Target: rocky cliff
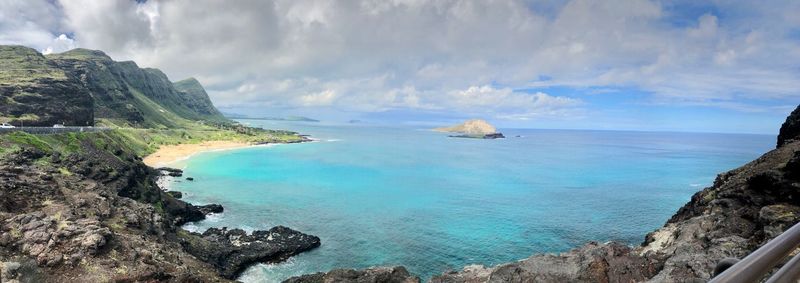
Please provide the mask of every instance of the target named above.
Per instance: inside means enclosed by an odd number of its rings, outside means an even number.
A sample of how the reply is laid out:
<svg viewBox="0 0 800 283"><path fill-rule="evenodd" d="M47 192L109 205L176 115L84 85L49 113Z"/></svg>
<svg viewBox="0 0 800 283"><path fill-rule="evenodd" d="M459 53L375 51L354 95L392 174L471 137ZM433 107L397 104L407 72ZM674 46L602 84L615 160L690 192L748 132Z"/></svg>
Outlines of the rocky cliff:
<svg viewBox="0 0 800 283"><path fill-rule="evenodd" d="M717 263L724 258L742 258L799 221L800 215L800 112L800 105L787 119L780 131L777 148L741 167L719 175L712 186L698 192L661 228L648 234L641 245L632 247L619 243L591 243L562 254L540 254L515 262L489 267L477 265L467 266L463 270L447 272L430 280L437 283L518 282L704 282L710 278ZM327 278L334 275L324 273L307 277L293 278L289 282L324 282L313 278Z"/></svg>
<svg viewBox="0 0 800 283"><path fill-rule="evenodd" d="M800 136L800 108L793 110L787 119L782 125L780 129L777 141L777 146L779 147L790 141L795 140Z"/></svg>
<svg viewBox="0 0 800 283"><path fill-rule="evenodd" d="M19 132L0 135L0 272L0 282L15 280L22 282L137 282L172 281L179 282L226 282L234 278L246 267L257 262L274 262L319 246L319 238L283 227L248 234L240 230L212 229L201 234L181 230L179 224L204 219L204 209L179 200L161 190L153 179L161 174L142 164L125 135L114 131L37 136Z"/></svg>

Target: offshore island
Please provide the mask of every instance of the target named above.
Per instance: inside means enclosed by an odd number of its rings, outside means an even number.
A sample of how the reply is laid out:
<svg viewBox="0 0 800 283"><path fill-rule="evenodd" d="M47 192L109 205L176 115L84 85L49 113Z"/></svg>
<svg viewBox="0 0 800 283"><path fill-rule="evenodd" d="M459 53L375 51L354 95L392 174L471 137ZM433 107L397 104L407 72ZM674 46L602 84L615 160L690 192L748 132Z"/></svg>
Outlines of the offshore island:
<svg viewBox="0 0 800 283"><path fill-rule="evenodd" d="M198 206L182 201L178 192L165 192L155 181L165 175L180 176L180 170L154 167L200 151L272 143L294 143L307 141L306 137L294 132L247 127L225 118L211 102L201 84L195 78L172 82L158 69L142 68L132 61L116 62L101 51L78 49L46 56L29 47L0 45L0 121L14 126L0 132L0 282L74 282L78 281L119 282L163 281L178 282L230 282L252 263L275 263L324 244L324 239L282 226L248 233L240 229L212 228L198 234L180 228L184 224L204 219L208 213L225 209L214 205ZM642 245L591 242L562 254L539 254L514 262L489 267L473 265L432 277L431 282L683 282L709 279L718 261L730 257L742 258L800 220L800 106L786 120L778 134L776 148L744 166L718 175L713 185L698 192L662 227L642 237ZM419 282L419 278L400 266L358 270L342 269L290 278L287 282ZM438 129L468 137L489 138L498 131L483 121L473 120L458 126ZM55 130L49 129L55 124L69 126Z"/></svg>
<svg viewBox="0 0 800 283"><path fill-rule="evenodd" d="M441 127L432 129L435 131L449 133L454 133L457 135L450 135L450 137L465 138L490 139L505 138L503 134L497 131L495 127L484 120L478 119L471 119L457 125L446 127Z"/></svg>

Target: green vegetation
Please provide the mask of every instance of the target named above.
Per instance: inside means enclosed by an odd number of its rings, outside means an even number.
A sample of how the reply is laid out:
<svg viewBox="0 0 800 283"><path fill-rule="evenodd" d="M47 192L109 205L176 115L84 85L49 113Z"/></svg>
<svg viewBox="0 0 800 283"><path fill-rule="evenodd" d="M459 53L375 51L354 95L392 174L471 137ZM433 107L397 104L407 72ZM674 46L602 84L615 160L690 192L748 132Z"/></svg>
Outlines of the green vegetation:
<svg viewBox="0 0 800 283"><path fill-rule="evenodd" d="M293 132L268 130L241 127L229 129L222 129L209 126L196 126L191 128L161 129L120 128L109 131L88 133L71 133L40 135L35 135L22 132L14 132L6 134L0 134L0 159L10 153L15 152L22 148L36 148L46 153L59 152L64 155L79 152L84 149L86 145L91 145L98 149L110 152L121 151L132 152L139 156L145 156L154 152L161 146L165 145L190 144L220 140L250 143L280 143L300 141L302 137ZM65 175L71 175L65 168L60 168L61 173ZM39 159L43 162L47 162L47 159Z"/></svg>
<svg viewBox="0 0 800 283"><path fill-rule="evenodd" d="M123 128L112 131L113 135L119 135L115 139L122 141L133 151L139 155L144 156L154 152L162 145L193 144L208 141L215 141L219 140L245 142L246 143L277 143L294 142L302 139L296 133L285 131L263 130L255 130L249 133L241 133L231 130L209 129L150 129Z"/></svg>
<svg viewBox="0 0 800 283"><path fill-rule="evenodd" d="M47 65L45 57L40 54L36 50L21 46L6 46L0 49L0 81L5 82L10 82L20 85L27 85L34 84L40 79L44 78L58 80L64 80L67 78L65 72Z"/></svg>
<svg viewBox="0 0 800 283"><path fill-rule="evenodd" d="M61 53L49 54L45 56L49 59L62 59L85 60L111 60L111 58L102 51L86 49L82 48L77 48Z"/></svg>
<svg viewBox="0 0 800 283"><path fill-rule="evenodd" d="M12 145L32 147L43 151L48 153L52 151L52 147L46 142L42 140L37 136L23 132L13 132L3 136L3 138L12 144Z"/></svg>

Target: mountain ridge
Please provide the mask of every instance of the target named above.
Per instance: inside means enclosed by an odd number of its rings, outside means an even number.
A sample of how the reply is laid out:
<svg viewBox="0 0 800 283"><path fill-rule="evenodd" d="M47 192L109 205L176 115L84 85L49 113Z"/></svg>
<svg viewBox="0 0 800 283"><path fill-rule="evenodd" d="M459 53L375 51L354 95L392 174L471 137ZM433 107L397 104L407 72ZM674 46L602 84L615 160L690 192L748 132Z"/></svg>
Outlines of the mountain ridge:
<svg viewBox="0 0 800 283"><path fill-rule="evenodd" d="M0 79L0 100L5 101L0 107L0 117L14 125L47 126L58 124L82 126L92 125L96 122L107 122L118 125L147 128L166 128L179 126L198 121L205 121L213 123L231 123L214 106L201 84L195 78L173 82L159 69L139 67L134 61L115 61L103 51L78 48L61 53L44 55L29 47L4 45L0 49L0 65L4 70ZM64 107L41 107L48 105L59 105Z"/></svg>

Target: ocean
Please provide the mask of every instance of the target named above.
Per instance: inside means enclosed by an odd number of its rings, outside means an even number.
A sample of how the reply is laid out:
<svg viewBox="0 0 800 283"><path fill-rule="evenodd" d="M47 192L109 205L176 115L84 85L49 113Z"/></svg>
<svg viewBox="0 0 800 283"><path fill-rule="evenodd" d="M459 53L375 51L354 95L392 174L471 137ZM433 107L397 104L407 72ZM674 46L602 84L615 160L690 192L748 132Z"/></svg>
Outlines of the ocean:
<svg viewBox="0 0 800 283"><path fill-rule="evenodd" d="M278 282L292 276L341 268L401 265L424 280L448 270L459 270L469 264L491 265L522 259L536 253L568 251L589 241L618 241L638 246L645 234L659 227L696 192L711 184L717 174L740 166L773 148L775 137L766 135L567 130L499 129L509 138L492 140L453 138L421 126L390 126L249 120L240 120L249 125L291 130L312 135L318 142L253 147L242 149L202 153L174 165L185 169L184 176L194 177L194 182L175 180L168 186L184 193L184 200L197 204L218 203L224 206L225 212L184 227L198 232L210 227L242 228L248 231L282 225L321 237L322 246L318 249L295 256L283 263L254 265L238 279L245 282Z"/></svg>

